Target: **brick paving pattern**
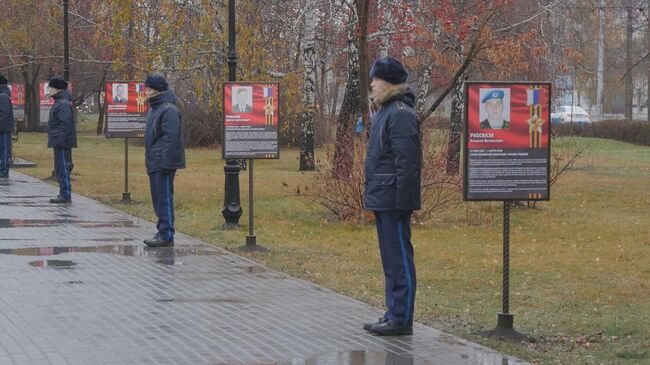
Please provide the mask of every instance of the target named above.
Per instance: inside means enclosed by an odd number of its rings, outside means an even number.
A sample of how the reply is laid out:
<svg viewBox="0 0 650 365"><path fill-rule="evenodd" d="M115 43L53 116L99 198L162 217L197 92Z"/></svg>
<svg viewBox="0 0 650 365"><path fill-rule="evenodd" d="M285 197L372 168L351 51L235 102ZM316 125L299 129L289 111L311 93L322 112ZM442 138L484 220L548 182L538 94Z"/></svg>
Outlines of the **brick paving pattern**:
<svg viewBox="0 0 650 365"><path fill-rule="evenodd" d="M155 233L155 225L75 194L70 206L55 206L47 201L58 193L54 186L13 171L10 179L0 181L0 364L350 364L476 364L487 365L520 364L525 362L416 323L413 336L389 338L373 336L360 329L362 322L380 317L380 310L315 285L266 268L251 261L182 234L176 234L176 248L146 249L141 241Z"/></svg>

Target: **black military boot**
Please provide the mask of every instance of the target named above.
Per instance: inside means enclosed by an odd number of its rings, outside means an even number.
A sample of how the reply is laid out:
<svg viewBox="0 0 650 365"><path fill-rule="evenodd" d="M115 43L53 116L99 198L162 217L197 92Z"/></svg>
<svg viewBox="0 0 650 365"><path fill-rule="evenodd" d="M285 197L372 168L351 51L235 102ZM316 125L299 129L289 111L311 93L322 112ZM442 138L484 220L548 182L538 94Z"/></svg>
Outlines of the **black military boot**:
<svg viewBox="0 0 650 365"><path fill-rule="evenodd" d="M148 239L143 242L149 247L165 247L174 246L174 242L173 239L168 240L164 238L159 234L156 234L153 239Z"/></svg>
<svg viewBox="0 0 650 365"><path fill-rule="evenodd" d="M385 322L373 325L369 331L380 336L392 336L409 335L413 335L412 326L408 326L400 324L392 320L387 320Z"/></svg>
<svg viewBox="0 0 650 365"><path fill-rule="evenodd" d="M71 198L66 198L59 196L58 196L55 198L50 199L50 203L57 204L67 204L71 203Z"/></svg>
<svg viewBox="0 0 650 365"><path fill-rule="evenodd" d="M371 327L375 325L377 325L383 323L387 321L387 319L382 316L382 317L379 318L377 322L372 322L366 323L363 325L363 329L367 331L370 331Z"/></svg>

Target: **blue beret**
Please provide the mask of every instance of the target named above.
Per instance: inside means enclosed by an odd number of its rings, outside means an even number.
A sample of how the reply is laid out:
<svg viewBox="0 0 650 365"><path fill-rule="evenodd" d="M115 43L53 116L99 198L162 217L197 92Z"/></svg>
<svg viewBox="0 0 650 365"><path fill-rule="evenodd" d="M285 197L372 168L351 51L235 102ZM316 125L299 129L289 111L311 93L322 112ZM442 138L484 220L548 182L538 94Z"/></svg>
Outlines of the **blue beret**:
<svg viewBox="0 0 650 365"><path fill-rule="evenodd" d="M159 74L154 74L147 76L147 77L145 81L144 86L161 92L169 89L169 86L167 82L163 76Z"/></svg>
<svg viewBox="0 0 650 365"><path fill-rule="evenodd" d="M8 80L4 75L0 74L0 85L8 84Z"/></svg>
<svg viewBox="0 0 650 365"><path fill-rule="evenodd" d="M493 90L488 93L482 98L481 103L483 103L491 99L503 99L505 95L504 91L500 90Z"/></svg>
<svg viewBox="0 0 650 365"><path fill-rule="evenodd" d="M408 74L405 68L401 62L391 57L387 57L380 59L376 60L373 65L370 74L371 78L378 78L386 81L392 84L401 84L406 82Z"/></svg>
<svg viewBox="0 0 650 365"><path fill-rule="evenodd" d="M48 86L56 89L63 90L67 89L68 85L66 81L63 77L63 76L58 75L60 76L54 76L49 79Z"/></svg>

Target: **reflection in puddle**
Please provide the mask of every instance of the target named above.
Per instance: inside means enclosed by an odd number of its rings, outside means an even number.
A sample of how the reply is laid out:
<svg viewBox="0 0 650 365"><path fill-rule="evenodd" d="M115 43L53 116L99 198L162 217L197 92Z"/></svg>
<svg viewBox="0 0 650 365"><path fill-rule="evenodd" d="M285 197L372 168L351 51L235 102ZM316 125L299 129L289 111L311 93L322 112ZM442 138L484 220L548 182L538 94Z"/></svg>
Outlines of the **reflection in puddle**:
<svg viewBox="0 0 650 365"><path fill-rule="evenodd" d="M52 204L45 204L41 202L0 202L0 206L6 206L27 207L52 207Z"/></svg>
<svg viewBox="0 0 650 365"><path fill-rule="evenodd" d="M135 241L135 239L131 238L95 238L91 239L88 239L88 241L107 242L128 242Z"/></svg>
<svg viewBox="0 0 650 365"><path fill-rule="evenodd" d="M0 219L0 228L32 227L49 227L58 226L66 224L74 224L81 228L93 228L116 227L137 227L136 222L127 220L109 221L90 221L71 219L56 219L52 220L46 219Z"/></svg>
<svg viewBox="0 0 650 365"><path fill-rule="evenodd" d="M273 363L279 365L424 365L443 364L490 365L511 365L521 362L511 362L506 358L496 353L486 357L484 353L470 353L461 357L458 362L442 362L414 357L407 353L399 355L388 351L357 350L355 351L329 353L315 356L304 359L295 359L288 361L279 361Z"/></svg>
<svg viewBox="0 0 650 365"><path fill-rule="evenodd" d="M21 256L47 256L68 253L100 253L117 254L127 256L132 256L147 257L151 254L169 253L173 253L177 256L210 256L223 255L224 253L218 250L206 246L190 245L185 245L172 247L152 248L136 245L105 245L101 246L67 246L45 247L32 247L8 249L0 249L0 254L16 255ZM99 241L105 239L95 239ZM124 239L128 241L133 239Z"/></svg>
<svg viewBox="0 0 650 365"><path fill-rule="evenodd" d="M385 351L355 350L357 351L338 352L329 353L315 356L304 359L295 359L287 361L272 362L278 365L432 365L435 363L422 359L413 358L407 355L401 356L391 352Z"/></svg>
<svg viewBox="0 0 650 365"><path fill-rule="evenodd" d="M51 195L13 195L9 196L2 197L4 198L9 199L25 199L44 198L51 198Z"/></svg>
<svg viewBox="0 0 650 365"><path fill-rule="evenodd" d="M31 266L44 268L47 267L51 267L57 269L72 269L77 264L72 261L68 260L40 260L36 261L33 261L29 263Z"/></svg>
<svg viewBox="0 0 650 365"><path fill-rule="evenodd" d="M72 253L89 253L112 254L140 257L154 259L156 263L167 265L182 265L182 262L177 260L178 257L195 256L219 256L225 254L221 251L207 246L195 245L155 248L148 248L143 246L131 245L106 245L102 246L67 246L45 247L32 247L8 249L0 249L0 255L35 256L49 256Z"/></svg>
<svg viewBox="0 0 650 365"><path fill-rule="evenodd" d="M87 242L87 241L94 242L115 242L113 243L122 242L129 242L136 241L136 239L130 238L83 238L80 243ZM30 241L37 242L38 240L30 238L0 238L0 241Z"/></svg>

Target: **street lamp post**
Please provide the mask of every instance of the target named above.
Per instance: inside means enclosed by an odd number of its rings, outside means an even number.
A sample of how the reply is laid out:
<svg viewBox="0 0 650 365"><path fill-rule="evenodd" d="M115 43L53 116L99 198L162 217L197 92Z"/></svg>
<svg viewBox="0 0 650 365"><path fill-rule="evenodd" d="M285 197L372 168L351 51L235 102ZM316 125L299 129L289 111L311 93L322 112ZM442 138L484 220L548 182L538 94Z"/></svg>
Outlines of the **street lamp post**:
<svg viewBox="0 0 650 365"><path fill-rule="evenodd" d="M64 53L63 57L64 59L63 70L63 74L64 80L69 81L70 79L70 74L69 51L69 22L68 15L69 13L68 8L69 0L63 0L63 29L64 27L63 38ZM52 169L52 175L47 179L52 179L56 180L56 172Z"/></svg>
<svg viewBox="0 0 650 365"><path fill-rule="evenodd" d="M231 229L239 227L239 220L242 214L242 209L240 204L239 175L240 167L236 160L228 159L224 167L225 176L224 203L222 214L226 222L221 226L225 229ZM229 10L228 30L229 42L228 60L229 72L229 81L232 82L236 81L237 61L235 30L235 0L229 0L228 10Z"/></svg>

